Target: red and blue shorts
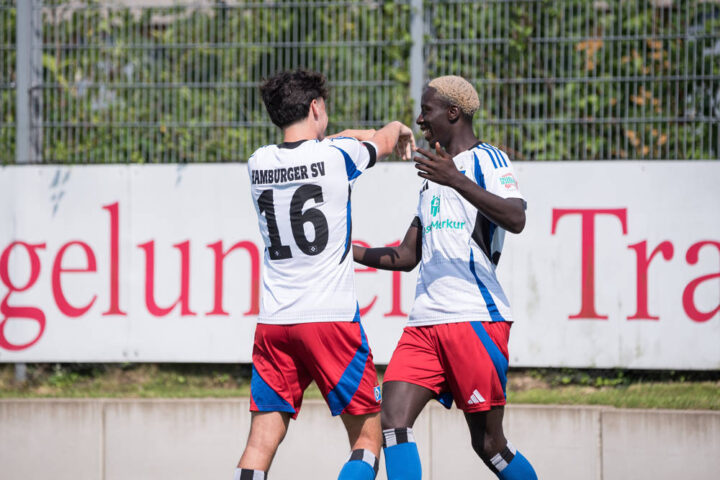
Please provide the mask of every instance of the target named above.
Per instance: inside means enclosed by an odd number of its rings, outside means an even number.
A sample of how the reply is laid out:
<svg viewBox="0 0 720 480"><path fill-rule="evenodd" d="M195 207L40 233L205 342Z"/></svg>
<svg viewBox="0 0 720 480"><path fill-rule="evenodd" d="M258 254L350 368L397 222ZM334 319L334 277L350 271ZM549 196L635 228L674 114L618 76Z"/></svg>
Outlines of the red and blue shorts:
<svg viewBox="0 0 720 480"><path fill-rule="evenodd" d="M508 362L508 341L511 324L507 322L478 322L452 323L414 327L406 327L392 356L384 377L384 382L399 381L415 384L432 390L443 405L450 409L454 398L457 407L467 413L486 411L495 406L505 405Z"/></svg>
<svg viewBox="0 0 720 480"><path fill-rule="evenodd" d="M343 413L354 415L375 413L380 411L381 394L370 348L358 316L354 322L323 322L286 325L257 324L252 356L253 366L251 385L251 411L258 412L277 411L291 413L295 419L301 407L304 391L314 379L334 416Z"/></svg>

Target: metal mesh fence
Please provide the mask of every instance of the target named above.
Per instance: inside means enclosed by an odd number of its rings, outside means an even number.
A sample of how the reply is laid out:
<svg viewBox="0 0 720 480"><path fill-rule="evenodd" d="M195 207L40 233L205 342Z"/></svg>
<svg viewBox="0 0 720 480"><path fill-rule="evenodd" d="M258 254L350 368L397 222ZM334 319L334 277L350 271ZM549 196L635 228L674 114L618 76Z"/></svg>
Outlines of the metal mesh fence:
<svg viewBox="0 0 720 480"><path fill-rule="evenodd" d="M407 115L406 88L396 72L407 72L403 53L410 41L404 36L408 15L397 11L389 18L377 2L239 2L231 5L219 2L180 6L144 6L138 2L131 6L92 3L80 6L58 1L44 2L43 62L45 66L41 91L44 114L38 127L43 130L43 160L53 162L172 162L245 160L256 147L278 140L278 132L265 114L258 92L259 81L278 70L302 66L324 72L329 79L332 94L329 103L332 129L354 125L376 127L391 119Z"/></svg>
<svg viewBox="0 0 720 480"><path fill-rule="evenodd" d="M14 76L15 64L15 15L14 0L0 0L0 164L9 163L14 160L15 142L15 80Z"/></svg>
<svg viewBox="0 0 720 480"><path fill-rule="evenodd" d="M280 132L270 124L257 93L260 80L281 69L303 66L324 72L330 81L330 131L350 127L378 127L390 120L414 121L410 84L410 51L414 42L424 44L421 70L425 79L444 74L462 74L477 86L483 105L476 119L480 137L504 148L516 159L720 159L720 0L485 0L481 1L427 0L423 2L364 0L261 1L257 0L152 1L46 0L41 5L42 30L34 51L41 54L42 79L30 89L37 108L31 119L32 144L39 145L38 162L57 163L244 161L257 146L277 141ZM0 0L0 163L14 162L15 0ZM412 4L420 4L424 35L411 38Z"/></svg>
<svg viewBox="0 0 720 480"><path fill-rule="evenodd" d="M482 136L489 142L499 142L517 159L685 159L720 158L720 3L716 1L652 0L574 0L552 1L520 0L486 0L482 2L455 1L426 2L426 20L430 33L425 50L428 77L454 72L471 80L480 91L482 108L477 123Z"/></svg>

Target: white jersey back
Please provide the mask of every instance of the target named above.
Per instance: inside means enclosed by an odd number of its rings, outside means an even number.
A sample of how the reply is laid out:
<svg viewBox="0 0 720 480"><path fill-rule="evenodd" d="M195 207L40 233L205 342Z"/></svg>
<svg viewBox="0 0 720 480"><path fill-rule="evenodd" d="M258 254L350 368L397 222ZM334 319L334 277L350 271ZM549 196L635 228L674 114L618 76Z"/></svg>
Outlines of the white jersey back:
<svg viewBox="0 0 720 480"><path fill-rule="evenodd" d="M357 304L354 281L354 267L351 246L351 212L350 193L355 179L376 161L376 148L371 142L362 143L352 138L337 138L320 141L310 140L261 147L248 160L252 197L258 216L259 228L265 244L262 295L258 323L285 324L336 321L352 321L356 315Z"/></svg>
<svg viewBox="0 0 720 480"><path fill-rule="evenodd" d="M487 219L473 206L452 188L426 181L423 185L417 210L422 230L422 256L416 288L415 300L407 325L417 326L468 321L512 321L509 302L494 272L502 251L505 231ZM505 153L485 143L480 143L471 149L456 155L453 159L459 170L487 191L504 198L522 198L511 163Z"/></svg>

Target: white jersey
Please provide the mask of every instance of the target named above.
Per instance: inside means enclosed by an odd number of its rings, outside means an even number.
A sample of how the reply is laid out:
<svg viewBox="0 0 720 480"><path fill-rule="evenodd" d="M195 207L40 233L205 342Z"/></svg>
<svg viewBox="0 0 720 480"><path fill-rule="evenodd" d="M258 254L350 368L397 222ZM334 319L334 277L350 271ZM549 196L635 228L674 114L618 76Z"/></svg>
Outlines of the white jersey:
<svg viewBox="0 0 720 480"><path fill-rule="evenodd" d="M473 206L452 188L426 181L421 189L418 207L418 215L422 232L422 255L413 308L409 316L408 326L416 326L471 321L512 321L509 302L495 274L495 269L501 255L505 231L487 219ZM512 166L506 154L496 148L484 143L480 143L471 149L460 153L453 158L458 170L489 192L504 198L522 198Z"/></svg>
<svg viewBox="0 0 720 480"><path fill-rule="evenodd" d="M375 164L377 150L374 144L349 138L310 140L265 146L255 151L248 161L252 197L258 216L259 228L265 244L261 305L258 322L269 324L287 324L338 321L353 321L357 310L357 303L354 281L354 266L351 245L351 210L350 195L355 179L366 169Z"/></svg>

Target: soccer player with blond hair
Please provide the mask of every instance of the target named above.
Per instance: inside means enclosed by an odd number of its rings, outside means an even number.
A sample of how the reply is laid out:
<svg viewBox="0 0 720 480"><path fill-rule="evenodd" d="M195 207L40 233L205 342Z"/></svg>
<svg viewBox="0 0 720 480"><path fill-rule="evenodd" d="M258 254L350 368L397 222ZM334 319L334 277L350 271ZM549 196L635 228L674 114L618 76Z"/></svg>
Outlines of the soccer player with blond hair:
<svg viewBox="0 0 720 480"><path fill-rule="evenodd" d="M355 261L367 266L384 269L409 271L420 263L414 304L408 322L386 371L383 384L382 422L386 468L389 480L421 480L421 466L412 426L428 400L435 398L449 409L453 401L464 412L474 450L487 466L502 480L537 480L534 469L525 457L505 438L502 425L506 395L509 332L513 320L508 300L496 276L495 270L501 255L505 232L520 233L525 225L525 204L510 160L502 150L478 140L473 131L472 118L481 105L477 93L470 83L458 76L445 76L431 80L422 94L421 112L416 121L434 152L418 148L423 157L415 157L418 175L425 179L420 192L417 214L399 246L379 248L353 247Z"/></svg>

